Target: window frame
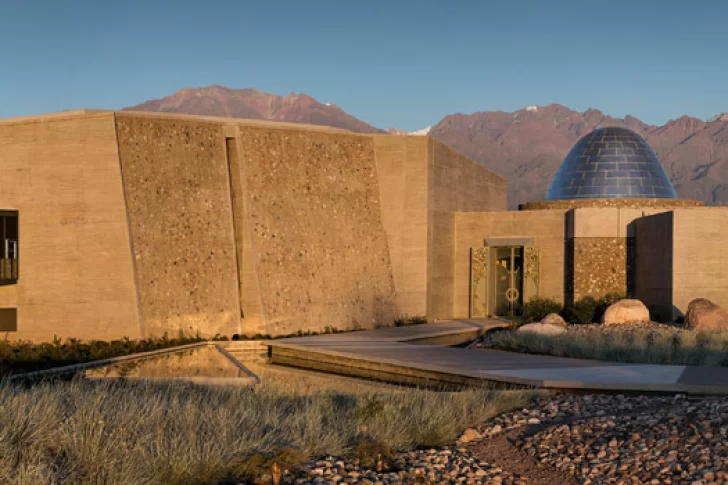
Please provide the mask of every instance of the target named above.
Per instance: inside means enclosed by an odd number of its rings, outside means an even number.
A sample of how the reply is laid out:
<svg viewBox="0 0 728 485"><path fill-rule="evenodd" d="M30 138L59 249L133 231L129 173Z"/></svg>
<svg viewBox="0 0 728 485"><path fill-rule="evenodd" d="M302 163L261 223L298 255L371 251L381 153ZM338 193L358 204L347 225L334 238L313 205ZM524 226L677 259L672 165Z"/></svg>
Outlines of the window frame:
<svg viewBox="0 0 728 485"><path fill-rule="evenodd" d="M19 263L20 235L19 210L0 210L0 283L13 283L19 281ZM9 218L14 218L16 226L15 231L16 233L14 238L7 237L8 230L7 225ZM10 257L10 252L8 242L14 240L14 257Z"/></svg>

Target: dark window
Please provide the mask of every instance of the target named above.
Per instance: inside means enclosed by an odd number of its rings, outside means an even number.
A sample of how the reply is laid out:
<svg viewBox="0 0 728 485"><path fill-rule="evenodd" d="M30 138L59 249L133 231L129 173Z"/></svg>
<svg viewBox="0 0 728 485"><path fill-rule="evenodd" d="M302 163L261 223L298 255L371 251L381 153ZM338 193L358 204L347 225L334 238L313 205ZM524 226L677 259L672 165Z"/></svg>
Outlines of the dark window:
<svg viewBox="0 0 728 485"><path fill-rule="evenodd" d="M12 332L17 331L17 309L13 308L0 308L0 332Z"/></svg>
<svg viewBox="0 0 728 485"><path fill-rule="evenodd" d="M15 282L19 276L19 236L18 211L0 211L0 283Z"/></svg>

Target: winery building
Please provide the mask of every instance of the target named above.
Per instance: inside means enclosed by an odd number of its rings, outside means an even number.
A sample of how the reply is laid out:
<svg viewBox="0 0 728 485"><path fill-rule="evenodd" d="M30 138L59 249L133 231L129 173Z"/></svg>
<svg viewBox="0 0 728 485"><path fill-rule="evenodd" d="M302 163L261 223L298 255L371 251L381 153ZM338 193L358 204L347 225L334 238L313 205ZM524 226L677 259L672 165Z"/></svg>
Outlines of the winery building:
<svg viewBox="0 0 728 485"><path fill-rule="evenodd" d="M430 319L518 314L527 298L538 295L564 301L614 291L631 292L665 319L678 317L693 297L707 297L719 304L728 304L728 252L722 247L728 228L728 209L702 207L698 202L677 199L659 162L642 138L624 129L597 130L578 142L558 172L547 199L507 211L505 180L427 136L361 135L331 128L224 118L108 111L78 111L0 121L0 331L10 339L49 340L54 338L109 339L198 332L204 335L287 334L300 330L349 329L389 325L398 315L425 315Z"/></svg>

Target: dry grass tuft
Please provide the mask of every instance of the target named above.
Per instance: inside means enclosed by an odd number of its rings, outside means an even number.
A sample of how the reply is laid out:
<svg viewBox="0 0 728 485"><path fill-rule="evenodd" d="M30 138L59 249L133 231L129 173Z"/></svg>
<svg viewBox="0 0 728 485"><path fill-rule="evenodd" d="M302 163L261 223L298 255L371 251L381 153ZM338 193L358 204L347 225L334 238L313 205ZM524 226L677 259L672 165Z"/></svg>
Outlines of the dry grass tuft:
<svg viewBox="0 0 728 485"><path fill-rule="evenodd" d="M685 331L678 334L667 331L653 331L645 330L628 332L593 332L585 333L577 332L551 336L543 336L525 333L509 332L500 332L488 338L487 346L494 349L544 355L634 363L691 365L728 366L728 332L719 332L705 333Z"/></svg>
<svg viewBox="0 0 728 485"><path fill-rule="evenodd" d="M495 393L479 390L450 393L407 390L345 394L327 392L300 394L276 384L264 384L254 391L243 388L212 388L183 384L158 384L142 381L95 382L75 380L71 382L51 382L28 387L5 383L0 386L0 483L34 484L182 484L219 483L235 479L248 479L270 472L274 462L283 469L294 470L304 460L325 455L357 455L363 460L372 460L371 455L423 446L437 446L454 440L463 430L508 409L525 405L531 395L520 392Z"/></svg>

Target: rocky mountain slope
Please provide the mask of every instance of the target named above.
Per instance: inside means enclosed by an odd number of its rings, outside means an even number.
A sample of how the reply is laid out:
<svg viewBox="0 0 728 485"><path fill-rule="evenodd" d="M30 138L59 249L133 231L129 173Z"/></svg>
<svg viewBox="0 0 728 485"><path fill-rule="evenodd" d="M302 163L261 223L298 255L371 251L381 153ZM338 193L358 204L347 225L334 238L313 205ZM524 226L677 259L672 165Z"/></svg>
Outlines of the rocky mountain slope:
<svg viewBox="0 0 728 485"><path fill-rule="evenodd" d="M260 91L252 88L244 89L232 89L220 86L208 86L210 87L181 89L172 95L158 100L151 100L125 110L164 112L267 120L330 126L362 133L378 133L382 131L348 114L334 104L324 104L305 94L291 94L287 96L281 96Z"/></svg>
<svg viewBox="0 0 728 485"><path fill-rule="evenodd" d="M629 115L623 119L610 117L595 109L579 112L557 104L539 107L532 106L513 112L479 112L468 115L458 114L448 115L433 127L408 134L428 134L470 157L509 180L509 206L514 209L520 203L542 200L557 169L572 146L579 138L595 128L606 126L624 126L635 131L645 138L658 154L680 197L702 200L711 205L728 205L728 114L722 113L706 121L684 116L660 126L649 125ZM321 103L304 94L281 96L252 89L232 89L218 86L183 90L162 99L150 101L126 109L247 118L331 126L362 133L387 133L348 114L335 105ZM405 133L390 127L388 133L396 135Z"/></svg>
<svg viewBox="0 0 728 485"><path fill-rule="evenodd" d="M481 112L468 115L457 114L447 116L431 129L430 135L458 150L509 180L509 206L515 208L520 203L543 200L553 176L569 150L578 139L593 129L604 126L624 126L640 134L656 151L675 187L679 197L702 200L711 205L728 205L728 117L717 117L707 122L686 116L670 121L662 126L651 126L629 116L623 119L613 118L593 109L580 113L560 105L549 105L542 107L531 107L515 112Z"/></svg>

